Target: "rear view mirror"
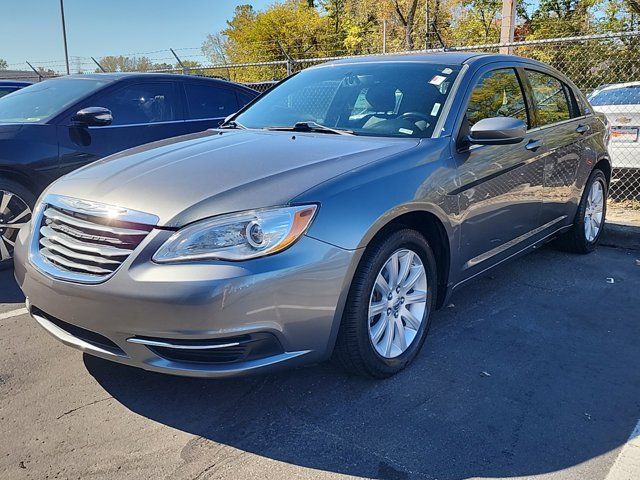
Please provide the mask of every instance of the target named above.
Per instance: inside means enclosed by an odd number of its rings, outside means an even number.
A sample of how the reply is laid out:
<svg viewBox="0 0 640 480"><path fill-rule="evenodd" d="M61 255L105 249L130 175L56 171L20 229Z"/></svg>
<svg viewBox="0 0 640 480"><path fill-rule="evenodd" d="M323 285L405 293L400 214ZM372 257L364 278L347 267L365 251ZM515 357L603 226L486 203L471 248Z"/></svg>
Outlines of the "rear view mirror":
<svg viewBox="0 0 640 480"><path fill-rule="evenodd" d="M86 126L106 126L112 123L113 119L111 111L103 107L87 107L79 111L72 117L72 121L76 124Z"/></svg>
<svg viewBox="0 0 640 480"><path fill-rule="evenodd" d="M473 144L486 145L498 145L515 144L521 142L524 138L527 127L525 121L510 117L493 117L480 120L471 127L468 141Z"/></svg>

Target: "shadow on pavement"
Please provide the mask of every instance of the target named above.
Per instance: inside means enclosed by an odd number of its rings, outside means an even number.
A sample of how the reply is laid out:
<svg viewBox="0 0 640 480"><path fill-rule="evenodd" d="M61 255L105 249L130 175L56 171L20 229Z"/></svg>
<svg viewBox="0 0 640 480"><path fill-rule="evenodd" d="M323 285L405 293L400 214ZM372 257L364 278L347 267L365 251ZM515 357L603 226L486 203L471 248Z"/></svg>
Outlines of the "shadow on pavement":
<svg viewBox="0 0 640 480"><path fill-rule="evenodd" d="M640 386L637 309L637 267L603 250L589 257L574 257L547 250L519 261L458 292L451 305L437 314L424 349L408 370L383 382L347 376L328 364L270 375L228 380L200 380L159 375L85 356L85 366L102 387L127 408L152 420L198 436L182 447L182 458L202 454L203 438L276 460L330 472L390 479L421 477L448 479L534 475L569 468L611 451L625 442L640 412ZM604 280L615 270L617 282L609 287ZM215 449L208 452L215 463Z"/></svg>
<svg viewBox="0 0 640 480"><path fill-rule="evenodd" d="M24 302L24 296L16 282L13 275L13 268L9 268L4 270L0 270L0 304L20 303Z"/></svg>

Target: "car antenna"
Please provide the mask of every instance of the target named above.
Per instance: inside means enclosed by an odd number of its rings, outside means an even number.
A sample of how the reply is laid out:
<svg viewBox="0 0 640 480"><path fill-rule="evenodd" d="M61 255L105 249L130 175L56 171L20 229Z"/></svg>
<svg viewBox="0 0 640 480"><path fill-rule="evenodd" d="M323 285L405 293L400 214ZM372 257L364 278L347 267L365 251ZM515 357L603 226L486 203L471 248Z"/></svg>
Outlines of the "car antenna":
<svg viewBox="0 0 640 480"><path fill-rule="evenodd" d="M435 22L433 22L432 25L433 30L436 35L438 40L442 47L442 51L444 52L448 51L449 48L444 41L438 30Z"/></svg>

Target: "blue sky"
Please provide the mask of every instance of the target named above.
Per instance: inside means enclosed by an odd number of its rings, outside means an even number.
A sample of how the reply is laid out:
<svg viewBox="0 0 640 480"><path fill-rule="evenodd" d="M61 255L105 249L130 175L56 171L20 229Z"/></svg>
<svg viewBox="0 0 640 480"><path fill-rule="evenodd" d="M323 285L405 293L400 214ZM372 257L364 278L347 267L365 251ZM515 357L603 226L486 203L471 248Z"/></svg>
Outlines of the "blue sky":
<svg viewBox="0 0 640 480"><path fill-rule="evenodd" d="M177 54L187 56L200 54L199 48L207 34L216 32L225 27L226 20L231 18L236 5L251 3L257 10L275 2L272 0L64 0L69 52L70 57L84 57L85 69L88 56L100 57L111 54L124 54L154 52L159 50L191 48L193 50L179 50ZM0 57L8 61L10 69L21 69L28 68L23 61L28 60L35 65L61 70L65 67L59 4L59 0L10 0L2 7L3 13L0 22ZM147 55L159 61L167 57L167 52L158 52ZM70 59L72 71L79 60ZM168 63L176 63L168 58Z"/></svg>

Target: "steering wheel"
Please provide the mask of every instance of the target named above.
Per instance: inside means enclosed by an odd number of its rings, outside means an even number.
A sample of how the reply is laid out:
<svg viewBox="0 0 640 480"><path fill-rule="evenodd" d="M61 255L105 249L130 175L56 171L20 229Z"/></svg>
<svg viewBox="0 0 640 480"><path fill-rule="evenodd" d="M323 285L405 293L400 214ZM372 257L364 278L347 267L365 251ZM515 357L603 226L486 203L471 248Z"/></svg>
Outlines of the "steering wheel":
<svg viewBox="0 0 640 480"><path fill-rule="evenodd" d="M429 124L431 120L431 118L427 115L420 112L414 111L410 111L402 114L399 118L403 120L406 120L411 121L411 119L423 120Z"/></svg>

